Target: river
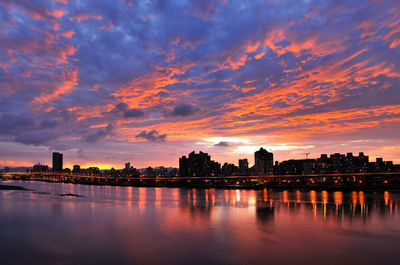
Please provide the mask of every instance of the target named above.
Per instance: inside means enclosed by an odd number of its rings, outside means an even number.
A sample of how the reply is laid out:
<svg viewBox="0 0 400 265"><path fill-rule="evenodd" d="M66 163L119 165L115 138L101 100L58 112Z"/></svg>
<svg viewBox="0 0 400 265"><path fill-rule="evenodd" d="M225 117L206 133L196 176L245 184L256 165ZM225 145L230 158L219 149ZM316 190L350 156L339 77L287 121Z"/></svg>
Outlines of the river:
<svg viewBox="0 0 400 265"><path fill-rule="evenodd" d="M8 181L1 184L21 186L31 190L0 190L0 244L1 264L196 264L388 264L399 264L400 254L400 192L326 191L304 191L240 190L165 188L147 188L79 185L59 183Z"/></svg>

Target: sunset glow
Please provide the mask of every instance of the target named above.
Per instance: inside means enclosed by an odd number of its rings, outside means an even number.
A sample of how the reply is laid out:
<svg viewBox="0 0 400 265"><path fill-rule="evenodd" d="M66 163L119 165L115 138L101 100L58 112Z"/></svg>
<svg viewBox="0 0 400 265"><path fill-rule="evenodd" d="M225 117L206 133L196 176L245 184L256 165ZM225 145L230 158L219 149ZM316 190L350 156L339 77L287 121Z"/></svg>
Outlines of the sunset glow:
<svg viewBox="0 0 400 265"><path fill-rule="evenodd" d="M32 166L36 163L51 164L51 151L63 151L66 168L79 163L82 167L97 166L104 169L121 168L129 161L137 168L152 166L178 166L178 158L194 150L207 152L218 162L235 162L241 158L248 158L253 165L253 154L261 146L274 153L274 159L279 161L292 158L318 157L322 153L364 152L373 160L377 155L400 164L400 1L293 1L231 1L227 0L169 1L105 1L101 0L75 1L5 1L0 4L0 167ZM243 194L236 194L228 200L243 200ZM341 204L341 195L335 194L334 201ZM310 193L310 201L315 204L315 194ZM359 193L360 204L364 197Z"/></svg>

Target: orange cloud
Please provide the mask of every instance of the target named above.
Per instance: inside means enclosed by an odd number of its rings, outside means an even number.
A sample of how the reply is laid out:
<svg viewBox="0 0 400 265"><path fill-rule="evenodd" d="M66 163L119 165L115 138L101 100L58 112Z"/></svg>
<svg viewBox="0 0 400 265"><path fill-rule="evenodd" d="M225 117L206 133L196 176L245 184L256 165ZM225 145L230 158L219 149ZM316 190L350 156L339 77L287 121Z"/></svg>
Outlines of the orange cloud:
<svg viewBox="0 0 400 265"><path fill-rule="evenodd" d="M144 76L141 76L134 79L129 83L120 88L114 93L112 95L122 99L126 103L128 104L130 108L140 108L156 106L164 102L173 102L177 92L170 92L164 87L180 82L185 82L185 80L178 81L173 75L179 74L183 74L186 70L194 65L192 62L187 64L183 63L172 67L158 67L151 73ZM159 94L161 91L169 94L170 95L161 97ZM190 93L190 91L186 91L183 93Z"/></svg>
<svg viewBox="0 0 400 265"><path fill-rule="evenodd" d="M99 14L99 15L80 14L78 15L76 15L70 18L71 20L75 20L76 21L79 23L82 21L92 19L98 20L102 20L103 19L102 15Z"/></svg>
<svg viewBox="0 0 400 265"><path fill-rule="evenodd" d="M65 32L61 35L66 38L71 38L75 33L76 35L76 32L72 30L70 30Z"/></svg>
<svg viewBox="0 0 400 265"><path fill-rule="evenodd" d="M400 39L397 39L395 40L391 43L389 47L392 48L398 48L396 47L400 46Z"/></svg>
<svg viewBox="0 0 400 265"><path fill-rule="evenodd" d="M74 55L77 50L73 45L67 45L64 49L59 52L60 56L57 61L57 64L64 64L68 63L68 58L73 55Z"/></svg>
<svg viewBox="0 0 400 265"><path fill-rule="evenodd" d="M61 85L57 86L52 92L46 92L42 93L39 97L35 98L32 102L33 105L42 105L50 101L53 101L57 99L63 94L70 92L74 87L78 85L79 78L78 75L78 70L76 69L71 71L65 70L64 71L63 69L61 78L62 82Z"/></svg>
<svg viewBox="0 0 400 265"><path fill-rule="evenodd" d="M260 42L253 43L253 44L250 42L249 42L246 47L246 52L248 53L255 52L258 48L260 46Z"/></svg>
<svg viewBox="0 0 400 265"><path fill-rule="evenodd" d="M64 16L64 11L62 10L56 10L49 12L48 10L47 14L56 18L59 18Z"/></svg>
<svg viewBox="0 0 400 265"><path fill-rule="evenodd" d="M106 24L100 27L100 29L105 30L109 30L113 28L114 26L111 20L108 20L108 24Z"/></svg>

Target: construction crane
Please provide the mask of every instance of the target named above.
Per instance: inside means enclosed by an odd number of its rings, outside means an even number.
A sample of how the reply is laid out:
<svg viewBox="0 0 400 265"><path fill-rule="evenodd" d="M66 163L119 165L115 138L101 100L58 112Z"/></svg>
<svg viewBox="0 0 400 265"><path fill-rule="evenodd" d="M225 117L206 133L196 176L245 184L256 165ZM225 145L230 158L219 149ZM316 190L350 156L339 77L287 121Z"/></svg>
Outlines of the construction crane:
<svg viewBox="0 0 400 265"><path fill-rule="evenodd" d="M306 157L306 159L308 159L308 155L311 153L305 153Z"/></svg>

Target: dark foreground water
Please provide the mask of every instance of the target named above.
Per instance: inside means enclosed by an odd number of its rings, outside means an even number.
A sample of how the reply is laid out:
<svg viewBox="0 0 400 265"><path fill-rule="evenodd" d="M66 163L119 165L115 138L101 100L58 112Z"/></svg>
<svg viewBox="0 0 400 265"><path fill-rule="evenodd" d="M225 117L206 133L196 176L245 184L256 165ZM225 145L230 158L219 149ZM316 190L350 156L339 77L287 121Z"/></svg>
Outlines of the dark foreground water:
<svg viewBox="0 0 400 265"><path fill-rule="evenodd" d="M0 265L13 264L353 264L400 264L400 193L390 192L369 193L365 192L287 191L205 190L170 188L147 188L92 186L35 182L8 181L3 184L24 186L35 191L0 190ZM74 193L85 197L59 196L63 193Z"/></svg>

